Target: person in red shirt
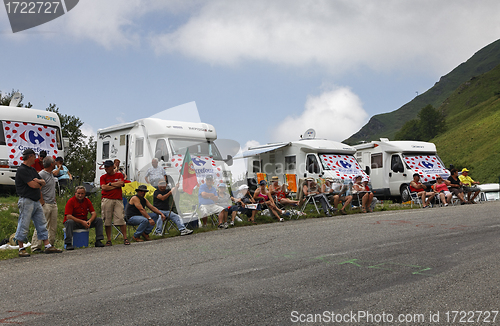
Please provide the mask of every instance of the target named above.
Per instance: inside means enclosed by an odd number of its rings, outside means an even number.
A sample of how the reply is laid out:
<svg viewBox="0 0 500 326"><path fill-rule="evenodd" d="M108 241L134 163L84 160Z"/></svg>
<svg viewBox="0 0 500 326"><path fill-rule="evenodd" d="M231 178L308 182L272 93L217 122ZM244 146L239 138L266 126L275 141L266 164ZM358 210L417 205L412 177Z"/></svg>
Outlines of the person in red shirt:
<svg viewBox="0 0 500 326"><path fill-rule="evenodd" d="M35 159L35 163L31 166L35 168L37 172L39 172L44 169L43 164L43 159L47 156L47 152L43 150L39 152L39 157Z"/></svg>
<svg viewBox="0 0 500 326"><path fill-rule="evenodd" d="M434 198L435 194L434 192L427 192L426 190L427 186L421 183L420 180L420 176L417 172L413 176L413 180L411 181L409 186L410 190L410 192L416 192L421 199L422 205L423 203L423 208L427 208L430 207L430 201ZM427 201L426 200L426 196L427 198L428 196Z"/></svg>
<svg viewBox="0 0 500 326"><path fill-rule="evenodd" d="M111 246L112 244L111 239L112 225L119 226L124 238L124 244L129 245L130 243L126 235L126 224L124 218L124 206L122 196L122 188L124 185L124 177L122 173L115 171L114 161L108 160L103 163L106 173L100 177L101 196L102 200L101 205L101 211L104 222L107 239L106 246Z"/></svg>
<svg viewBox="0 0 500 326"><path fill-rule="evenodd" d="M66 230L66 236L65 240L66 250L73 250L74 248L72 244L73 234L73 229L84 229L95 228L96 238L95 247L104 247L102 240L104 239L103 232L103 223L102 219L98 217L90 200L86 196L86 191L84 186L77 186L75 189L75 196L70 198L66 204L65 209L64 225ZM88 213L92 214L89 220L88 218Z"/></svg>

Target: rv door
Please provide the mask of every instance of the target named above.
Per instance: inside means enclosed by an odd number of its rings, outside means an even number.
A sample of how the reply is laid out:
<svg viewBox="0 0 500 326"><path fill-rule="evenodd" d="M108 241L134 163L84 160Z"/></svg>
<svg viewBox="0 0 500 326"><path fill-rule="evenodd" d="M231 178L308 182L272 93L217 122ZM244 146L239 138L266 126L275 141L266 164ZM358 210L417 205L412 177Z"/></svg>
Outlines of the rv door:
<svg viewBox="0 0 500 326"><path fill-rule="evenodd" d="M403 162L399 154L393 154L390 159L390 169L388 173L389 180L389 184L391 195L396 196L400 194L400 189L401 185L407 181L407 174L405 171L405 167Z"/></svg>
<svg viewBox="0 0 500 326"><path fill-rule="evenodd" d="M308 177L312 177L316 179L322 176L323 175L323 171L318 158L316 154L312 153L308 153L306 156L306 160L305 165L306 168L304 174L304 178Z"/></svg>

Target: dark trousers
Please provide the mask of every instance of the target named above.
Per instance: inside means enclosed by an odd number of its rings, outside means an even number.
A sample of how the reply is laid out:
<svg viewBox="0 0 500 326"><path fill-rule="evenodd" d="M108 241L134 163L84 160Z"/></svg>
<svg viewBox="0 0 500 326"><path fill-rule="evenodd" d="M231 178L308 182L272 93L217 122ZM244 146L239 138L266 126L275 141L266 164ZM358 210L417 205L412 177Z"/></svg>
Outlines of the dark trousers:
<svg viewBox="0 0 500 326"><path fill-rule="evenodd" d="M78 223L72 220L67 220L64 224L64 225L66 229L66 233L65 244L72 244L73 234L73 230L76 229L85 229L85 227ZM96 237L96 241L98 240L102 240L104 239L103 232L103 221L100 217L96 217L92 223L91 222L90 228L95 228Z"/></svg>

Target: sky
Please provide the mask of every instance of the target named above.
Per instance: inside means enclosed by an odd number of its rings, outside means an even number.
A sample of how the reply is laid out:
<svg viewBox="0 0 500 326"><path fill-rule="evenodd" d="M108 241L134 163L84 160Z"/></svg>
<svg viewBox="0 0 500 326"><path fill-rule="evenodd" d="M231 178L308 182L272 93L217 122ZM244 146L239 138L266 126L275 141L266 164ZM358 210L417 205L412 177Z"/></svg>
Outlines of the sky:
<svg viewBox="0 0 500 326"><path fill-rule="evenodd" d="M24 103L31 102L35 108L44 109L51 103L57 104L61 113L78 116L85 124L82 129L87 134L94 134L98 129L151 116L169 108L195 101L201 121L212 124L221 138L236 140L243 146L298 139L308 128L315 128L317 137L341 141L359 130L373 115L395 110L432 86L443 76L500 36L500 0L407 0L271 0L211 0L80 0L76 7L59 18L34 28L13 34L5 10L0 7L0 91L5 94L13 89L24 93Z"/></svg>

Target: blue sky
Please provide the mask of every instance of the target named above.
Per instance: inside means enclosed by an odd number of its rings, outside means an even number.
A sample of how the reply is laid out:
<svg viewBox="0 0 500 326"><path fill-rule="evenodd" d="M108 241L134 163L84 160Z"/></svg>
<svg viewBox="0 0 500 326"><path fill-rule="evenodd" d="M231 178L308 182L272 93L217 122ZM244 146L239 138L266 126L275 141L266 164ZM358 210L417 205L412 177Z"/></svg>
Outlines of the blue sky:
<svg viewBox="0 0 500 326"><path fill-rule="evenodd" d="M12 34L5 10L0 9L0 59L2 63L0 89L2 94L18 88L37 109L45 109L49 103L56 103L62 113L79 116L85 123L84 130L90 134L101 128L150 116L163 110L195 100L202 121L214 125L220 138L234 139L243 145L296 139L308 128L316 128L318 137L341 141L360 129L372 115L395 110L432 86L440 78L480 49L498 38L500 2L487 0L474 2L457 0L432 1L304 0L247 1L151 0L81 0L75 8L58 19L26 31Z"/></svg>

